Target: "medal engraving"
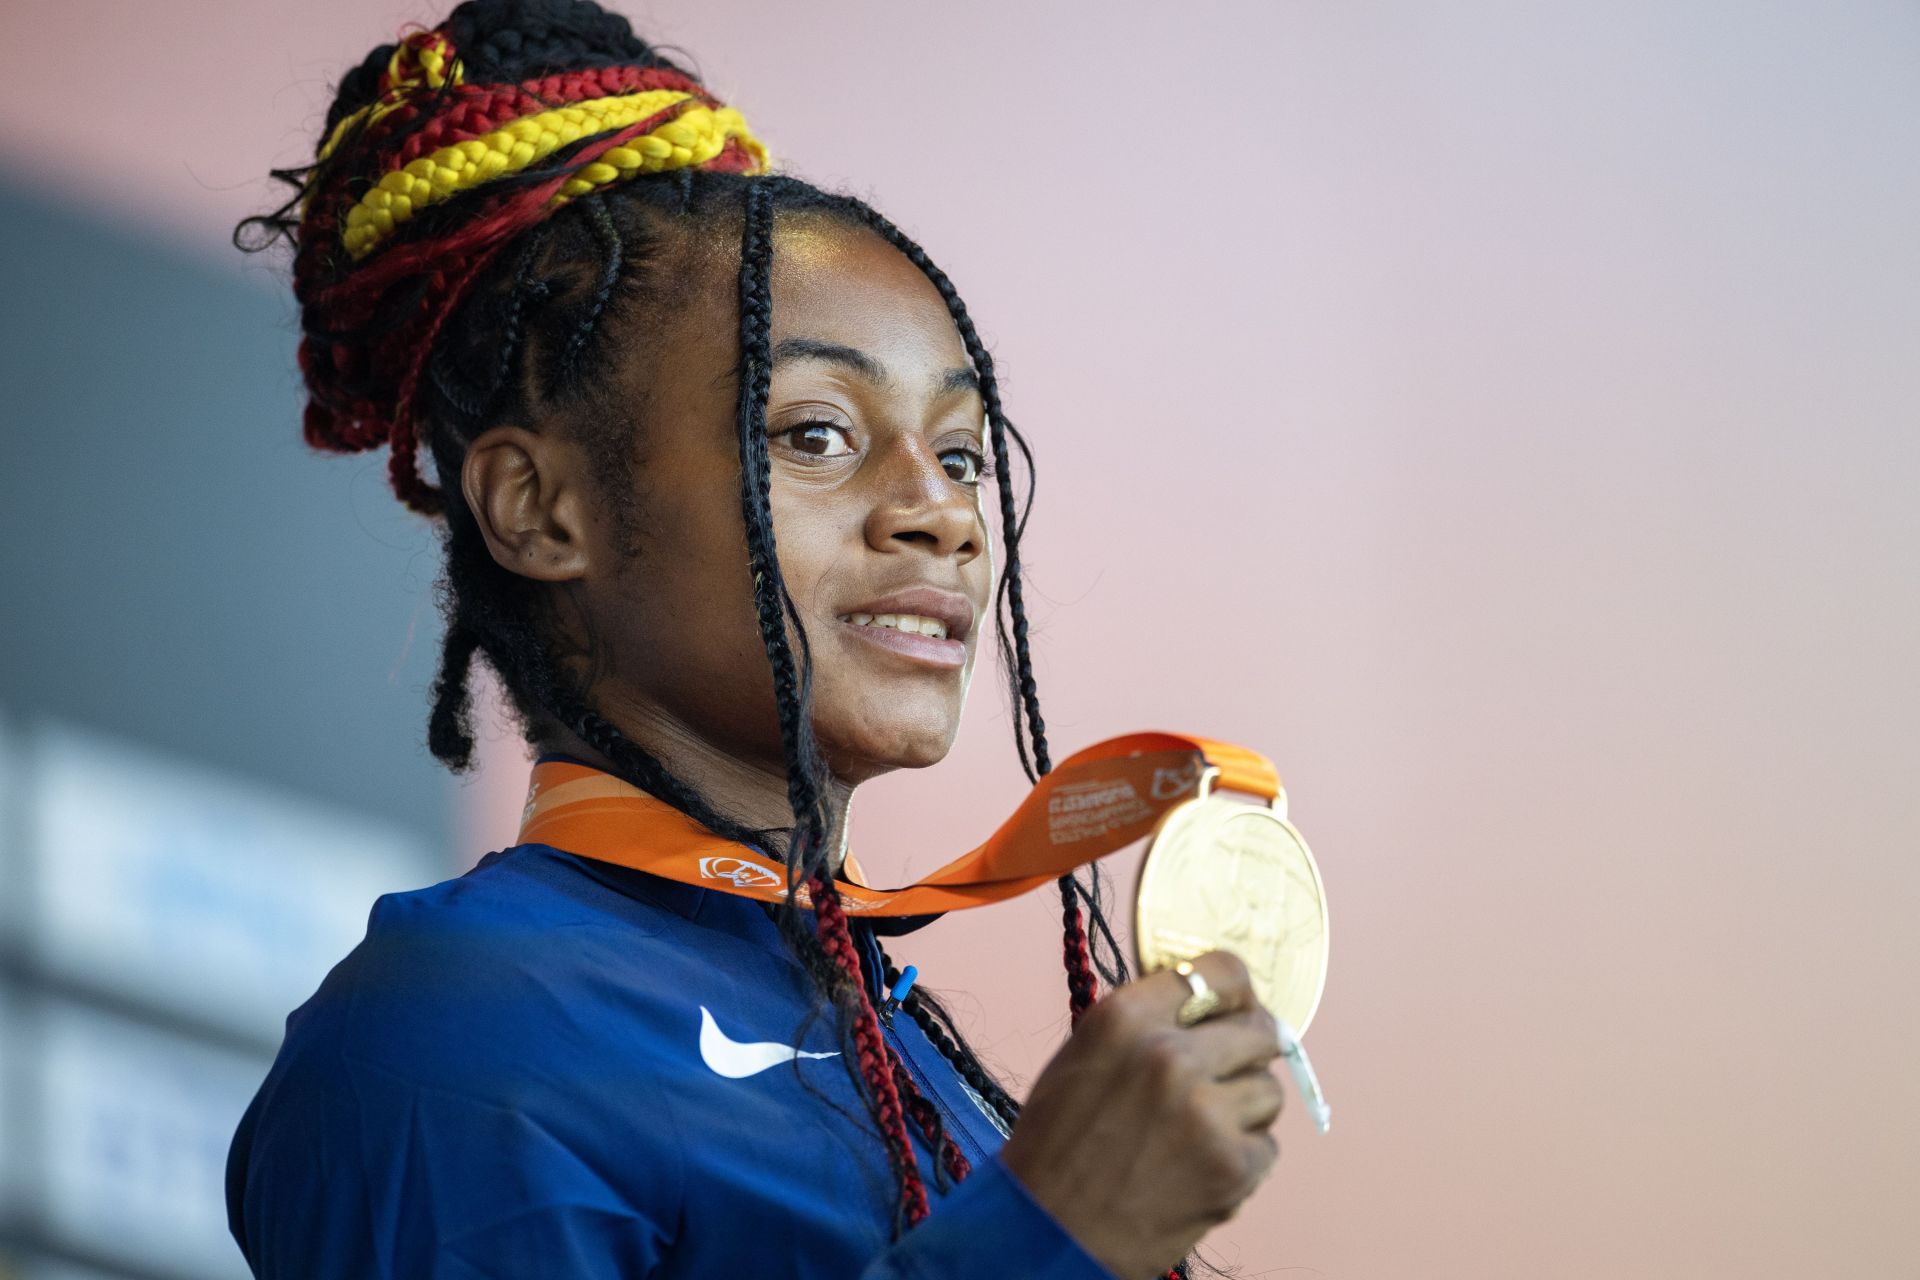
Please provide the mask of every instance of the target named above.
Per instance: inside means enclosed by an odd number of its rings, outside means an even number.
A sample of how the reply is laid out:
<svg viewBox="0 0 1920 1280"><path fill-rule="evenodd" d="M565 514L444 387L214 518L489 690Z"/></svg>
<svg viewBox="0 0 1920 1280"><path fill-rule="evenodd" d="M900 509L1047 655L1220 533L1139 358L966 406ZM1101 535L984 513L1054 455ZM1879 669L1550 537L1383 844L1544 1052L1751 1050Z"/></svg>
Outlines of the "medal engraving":
<svg viewBox="0 0 1920 1280"><path fill-rule="evenodd" d="M1220 796L1205 794L1165 814L1152 839L1139 883L1136 919L1136 944L1141 971L1150 972L1217 948L1232 951L1246 963L1260 1002L1303 1034L1317 1009L1326 977L1329 938L1325 895L1313 857L1297 831L1276 811Z"/></svg>

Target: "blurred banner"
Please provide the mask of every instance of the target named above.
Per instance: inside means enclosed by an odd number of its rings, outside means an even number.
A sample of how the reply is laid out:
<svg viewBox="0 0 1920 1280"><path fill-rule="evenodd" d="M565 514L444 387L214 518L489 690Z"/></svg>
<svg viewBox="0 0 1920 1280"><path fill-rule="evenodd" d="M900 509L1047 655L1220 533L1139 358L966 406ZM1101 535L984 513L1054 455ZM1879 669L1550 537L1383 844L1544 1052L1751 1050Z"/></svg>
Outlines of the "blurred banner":
<svg viewBox="0 0 1920 1280"><path fill-rule="evenodd" d="M362 935L370 906L381 893L416 886L434 860L418 838L404 830L288 791L69 726L42 722L12 741L0 824L7 832L4 1022L0 1022L0 1170L10 1234L43 1254L121 1264L130 1276L243 1277L247 1271L227 1232L223 1195L224 1160L234 1127L271 1061L286 1018Z"/></svg>
<svg viewBox="0 0 1920 1280"><path fill-rule="evenodd" d="M24 772L30 901L29 958L48 972L137 999L145 1005L208 1020L239 1034L277 1044L285 1014L309 995L318 977L360 938L373 898L418 873L430 860L418 841L392 826L209 769L177 763L94 734L50 727L33 735Z"/></svg>

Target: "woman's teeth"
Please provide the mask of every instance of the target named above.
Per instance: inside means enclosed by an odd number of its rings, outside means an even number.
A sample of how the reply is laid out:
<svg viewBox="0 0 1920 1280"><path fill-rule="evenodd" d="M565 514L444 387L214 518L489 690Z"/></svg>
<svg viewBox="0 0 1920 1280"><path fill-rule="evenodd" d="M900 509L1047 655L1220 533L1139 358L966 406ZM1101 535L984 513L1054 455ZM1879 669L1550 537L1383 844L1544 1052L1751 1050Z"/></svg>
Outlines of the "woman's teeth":
<svg viewBox="0 0 1920 1280"><path fill-rule="evenodd" d="M947 639L947 628L945 623L937 619L917 615L901 614L879 614L853 613L842 616L841 620L857 626L874 626L890 628L912 634L920 634L940 639Z"/></svg>

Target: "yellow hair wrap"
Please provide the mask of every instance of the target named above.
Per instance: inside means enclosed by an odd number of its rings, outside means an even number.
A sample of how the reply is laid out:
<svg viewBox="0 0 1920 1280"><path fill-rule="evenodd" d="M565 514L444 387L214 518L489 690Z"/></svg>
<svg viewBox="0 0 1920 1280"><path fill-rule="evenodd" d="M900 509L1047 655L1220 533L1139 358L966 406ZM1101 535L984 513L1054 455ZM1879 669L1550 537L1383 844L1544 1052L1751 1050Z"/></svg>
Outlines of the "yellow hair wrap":
<svg viewBox="0 0 1920 1280"><path fill-rule="evenodd" d="M685 92L665 89L588 100L524 117L482 137L450 145L387 173L348 213L341 241L351 257L362 258L417 211L506 173L518 171L583 138L628 127L679 104L690 103L679 114L649 132L610 149L572 176L550 200L554 207L597 188L638 174L698 166L718 155L729 139L738 139L762 171L767 165L767 149L750 133L743 117L733 108L710 109Z"/></svg>

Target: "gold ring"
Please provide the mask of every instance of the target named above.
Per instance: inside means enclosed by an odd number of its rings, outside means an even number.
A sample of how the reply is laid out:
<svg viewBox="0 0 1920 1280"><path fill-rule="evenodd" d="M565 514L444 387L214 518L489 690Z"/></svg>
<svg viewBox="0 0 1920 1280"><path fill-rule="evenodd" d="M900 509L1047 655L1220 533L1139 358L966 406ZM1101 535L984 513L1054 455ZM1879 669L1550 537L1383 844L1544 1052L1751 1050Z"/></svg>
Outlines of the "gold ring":
<svg viewBox="0 0 1920 1280"><path fill-rule="evenodd" d="M1177 1011L1176 1020L1181 1027L1190 1027L1196 1025L1219 1011L1223 1003L1220 996L1195 969L1190 961L1183 960L1174 965L1174 972L1185 980L1191 993Z"/></svg>

